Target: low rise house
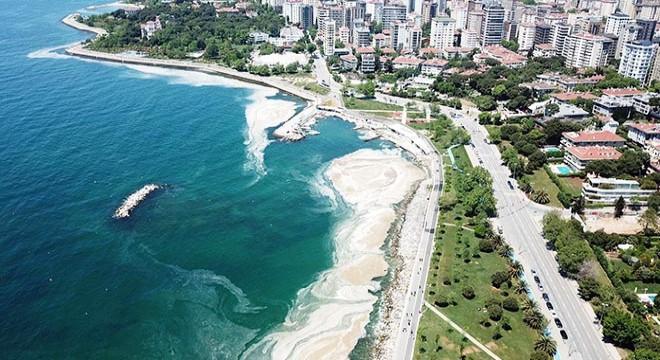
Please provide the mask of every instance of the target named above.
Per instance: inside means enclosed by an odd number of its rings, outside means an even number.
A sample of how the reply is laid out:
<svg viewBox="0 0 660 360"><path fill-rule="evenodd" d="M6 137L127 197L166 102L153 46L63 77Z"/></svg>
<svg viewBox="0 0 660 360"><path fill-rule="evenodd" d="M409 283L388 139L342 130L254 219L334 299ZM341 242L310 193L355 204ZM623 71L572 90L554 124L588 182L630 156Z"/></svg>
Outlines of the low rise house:
<svg viewBox="0 0 660 360"><path fill-rule="evenodd" d="M473 50L472 48L458 47L447 47L442 50L442 56L447 59L461 58L465 58L469 56L472 52Z"/></svg>
<svg viewBox="0 0 660 360"><path fill-rule="evenodd" d="M341 64L342 68L346 70L355 70L357 67L357 57L351 54L346 54L348 55L342 55L340 56Z"/></svg>
<svg viewBox="0 0 660 360"><path fill-rule="evenodd" d="M475 62L480 63L489 58L499 61L502 65L513 68L525 66L527 58L503 47L499 45L485 46L482 53L475 55L474 60Z"/></svg>
<svg viewBox="0 0 660 360"><path fill-rule="evenodd" d="M432 58L434 59L429 59L424 61L421 65L421 71L423 74L435 76L441 74L444 69L447 65L448 61L442 59L436 58Z"/></svg>
<svg viewBox="0 0 660 360"><path fill-rule="evenodd" d="M392 62L394 70L402 69L407 68L419 69L424 60L416 58L404 57L400 56L396 58L392 61Z"/></svg>
<svg viewBox="0 0 660 360"><path fill-rule="evenodd" d="M383 33L379 33L373 36L372 46L377 49L381 48L386 46L386 37Z"/></svg>
<svg viewBox="0 0 660 360"><path fill-rule="evenodd" d="M590 113L574 105L567 103L558 103L559 109L557 112L548 117L550 119L562 119L574 121L581 121L587 119L592 115Z"/></svg>
<svg viewBox="0 0 660 360"><path fill-rule="evenodd" d="M623 155L614 148L602 146L595 146L575 147L571 146L565 148L564 162L576 171L583 171L588 163L597 160L615 160L621 157Z"/></svg>
<svg viewBox="0 0 660 360"><path fill-rule="evenodd" d="M556 73L546 73L537 76L537 80L551 84L556 85L566 91L570 91L574 89L577 85L594 85L605 77L601 76L592 76L587 78L583 78L573 77Z"/></svg>
<svg viewBox="0 0 660 360"><path fill-rule="evenodd" d="M580 132L566 132L562 133L561 145L568 147L606 146L607 147L621 147L625 145L625 139L609 131L582 131Z"/></svg>
<svg viewBox="0 0 660 360"><path fill-rule="evenodd" d="M554 99L557 102L567 103L581 98L585 100L594 100L599 98L591 93L579 92L564 92L558 93L550 94L550 97Z"/></svg>
<svg viewBox="0 0 660 360"><path fill-rule="evenodd" d="M599 115L611 117L614 119L626 119L630 117L633 107L632 97L622 97L607 95L603 90L603 95L595 101L594 99L593 108L593 112L595 115Z"/></svg>
<svg viewBox="0 0 660 360"><path fill-rule="evenodd" d="M633 108L638 112L644 115L649 115L649 114L657 112L659 107L658 104L660 104L660 94L654 93L644 93L644 94L633 96Z"/></svg>
<svg viewBox="0 0 660 360"><path fill-rule="evenodd" d="M619 197L623 197L629 203L633 197L641 198L641 203L645 203L647 198L657 190L653 189L641 189L640 184L634 180L625 180L610 178L602 178L590 174L582 186L582 194L588 203L613 204Z"/></svg>
<svg viewBox="0 0 660 360"><path fill-rule="evenodd" d="M552 57L557 56L557 50L556 48L549 44L537 44L539 45L534 45L533 56L536 57Z"/></svg>
<svg viewBox="0 0 660 360"><path fill-rule="evenodd" d="M660 140L660 124L646 123L627 123L628 127L628 133L627 135L628 139L638 144L643 146L649 141L656 140Z"/></svg>
<svg viewBox="0 0 660 360"><path fill-rule="evenodd" d="M155 32L162 29L162 25L159 17L157 16L155 20L153 21L148 21L145 23L140 24L141 36L142 38L146 38L148 39L155 34Z"/></svg>
<svg viewBox="0 0 660 360"><path fill-rule="evenodd" d="M283 40L287 43L293 43L298 41L304 37L304 34L302 30L296 27L290 26L287 27L285 27L280 30L280 38L285 39Z"/></svg>
<svg viewBox="0 0 660 360"><path fill-rule="evenodd" d="M262 43L267 41L269 37L269 34L262 32L255 31L250 33L249 36L250 41L256 44L258 43Z"/></svg>

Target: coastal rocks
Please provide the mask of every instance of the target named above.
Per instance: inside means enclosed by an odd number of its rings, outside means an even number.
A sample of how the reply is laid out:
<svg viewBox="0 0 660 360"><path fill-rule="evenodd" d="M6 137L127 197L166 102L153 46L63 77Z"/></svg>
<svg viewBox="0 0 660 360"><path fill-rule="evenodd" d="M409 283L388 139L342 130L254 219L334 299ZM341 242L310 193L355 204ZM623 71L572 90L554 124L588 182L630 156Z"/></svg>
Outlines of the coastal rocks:
<svg viewBox="0 0 660 360"><path fill-rule="evenodd" d="M119 208L117 208L113 216L113 217L117 219L121 219L129 217L132 210L140 204L148 195L162 187L161 185L153 184L148 184L143 187L126 198Z"/></svg>

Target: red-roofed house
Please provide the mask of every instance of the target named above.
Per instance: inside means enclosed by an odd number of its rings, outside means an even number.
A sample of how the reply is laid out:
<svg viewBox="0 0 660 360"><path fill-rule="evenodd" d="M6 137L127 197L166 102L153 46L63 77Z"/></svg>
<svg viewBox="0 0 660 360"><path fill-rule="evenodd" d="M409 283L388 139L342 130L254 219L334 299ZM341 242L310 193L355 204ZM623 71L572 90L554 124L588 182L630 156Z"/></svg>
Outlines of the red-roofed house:
<svg viewBox="0 0 660 360"><path fill-rule="evenodd" d="M386 45L386 41L387 37L382 33L377 33L379 34L374 35L373 40L373 47L377 49L380 48L384 47Z"/></svg>
<svg viewBox="0 0 660 360"><path fill-rule="evenodd" d="M429 58L438 56L441 52L441 49L434 48L430 48L426 47L428 48L422 48L419 50L419 54L420 56L424 56Z"/></svg>
<svg viewBox="0 0 660 360"><path fill-rule="evenodd" d="M606 89L601 91L603 92L602 93L609 96L614 97L631 97L640 95L644 94L644 92L636 89Z"/></svg>
<svg viewBox="0 0 660 360"><path fill-rule="evenodd" d="M357 48L356 51L359 54L375 54L375 52L374 48L370 47L359 47L361 48Z"/></svg>
<svg viewBox="0 0 660 360"><path fill-rule="evenodd" d="M582 131L580 132L566 132L562 133L561 144L566 147L578 147L597 146L620 147L625 145L625 139L609 131Z"/></svg>
<svg viewBox="0 0 660 360"><path fill-rule="evenodd" d="M396 54L396 51L394 49L390 48L381 48L381 53L388 56Z"/></svg>
<svg viewBox="0 0 660 360"><path fill-rule="evenodd" d="M610 147L598 146L589 146L585 147L567 147L565 150L564 162L575 170L580 171L584 170L587 164L592 161L599 160L615 160L621 157L622 154L615 149Z"/></svg>
<svg viewBox="0 0 660 360"><path fill-rule="evenodd" d="M475 62L481 62L485 59L490 58L499 61L502 65L513 68L524 66L526 63L527 58L503 47L499 45L494 45L490 46L483 47L483 53L475 55Z"/></svg>
<svg viewBox="0 0 660 360"><path fill-rule="evenodd" d="M396 70L406 68L411 68L418 69L420 66L424 61L424 60L416 58L412 58L399 56L399 57L395 58L392 62L394 70Z"/></svg>
<svg viewBox="0 0 660 360"><path fill-rule="evenodd" d="M346 54L348 55L344 55L340 56L342 68L346 69L347 70L355 70L357 67L357 57L351 54Z"/></svg>
<svg viewBox="0 0 660 360"><path fill-rule="evenodd" d="M628 127L628 139L640 145L645 145L648 141L653 140L660 139L660 124L648 123L627 123Z"/></svg>
<svg viewBox="0 0 660 360"><path fill-rule="evenodd" d="M585 100L594 100L598 98L598 97L590 93L578 92L565 92L563 93L559 93L551 94L549 95L557 101L565 103L581 98Z"/></svg>
<svg viewBox="0 0 660 360"><path fill-rule="evenodd" d="M429 59L424 61L421 66L421 73L428 75L440 75L448 63L448 61L442 59L436 58L432 58L434 59Z"/></svg>

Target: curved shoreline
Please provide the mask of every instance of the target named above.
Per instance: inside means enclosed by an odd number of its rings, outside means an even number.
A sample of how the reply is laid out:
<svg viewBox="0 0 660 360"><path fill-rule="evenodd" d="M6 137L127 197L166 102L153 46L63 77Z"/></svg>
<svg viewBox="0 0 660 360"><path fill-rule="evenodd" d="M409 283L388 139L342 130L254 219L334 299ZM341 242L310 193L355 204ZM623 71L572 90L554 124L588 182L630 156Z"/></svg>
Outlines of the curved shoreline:
<svg viewBox="0 0 660 360"><path fill-rule="evenodd" d="M406 152L412 155L416 164L424 169L429 177L433 172L433 166L440 158L431 142L409 127L397 121L388 120L362 114L342 108L323 109L319 104L321 96L271 77L266 78L217 65L190 61L157 59L126 56L121 54L113 54L86 49L82 42L65 49L66 54L88 59L126 64L142 65L193 71L226 77L279 90L307 101L309 107L280 126L279 133L284 135L279 137L284 140L296 141L304 138L308 129L319 116L335 116L356 125L356 130L362 129L392 143ZM405 323L402 314L407 303L413 301L408 292L408 287L412 286L413 280L404 268L409 268L411 272L418 254L427 252L422 240L416 239L408 244L410 254L402 257L403 266L391 269L400 279L389 286L381 301L386 304L384 313L380 314L374 327L376 331L376 343L371 353L394 357L399 353L400 342L398 338ZM75 21L77 14L70 14L61 21L67 25L82 31L95 33L97 37L105 35L105 30L88 26ZM424 218L411 220L412 227L423 228L427 222ZM413 194L416 199L425 197L420 186ZM400 234L398 245L403 241L409 242L412 236ZM411 209L407 207L402 213L406 222ZM429 207L425 204L417 205L427 207L422 212L431 208L429 201ZM397 251L399 257L401 253Z"/></svg>

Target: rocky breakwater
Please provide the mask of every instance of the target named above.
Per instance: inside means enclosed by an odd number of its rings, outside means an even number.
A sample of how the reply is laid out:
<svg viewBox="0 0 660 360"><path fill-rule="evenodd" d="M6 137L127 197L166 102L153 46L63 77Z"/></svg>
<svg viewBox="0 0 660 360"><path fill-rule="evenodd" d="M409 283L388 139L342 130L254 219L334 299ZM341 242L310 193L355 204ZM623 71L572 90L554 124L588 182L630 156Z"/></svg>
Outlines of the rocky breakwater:
<svg viewBox="0 0 660 360"><path fill-rule="evenodd" d="M122 204L116 210L113 216L114 218L119 219L125 218L129 217L132 210L145 200L148 195L163 187L161 185L153 184L148 184L143 187L126 198Z"/></svg>

